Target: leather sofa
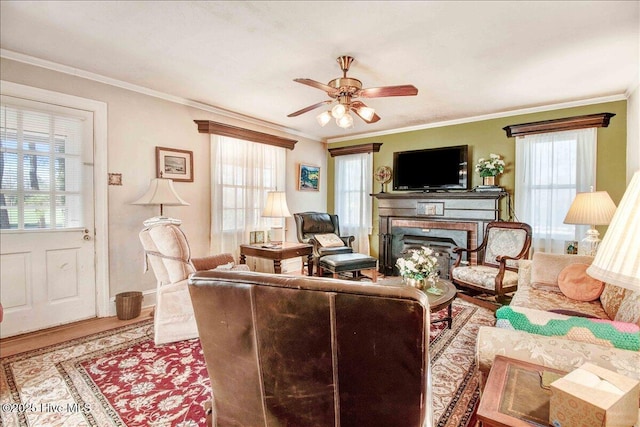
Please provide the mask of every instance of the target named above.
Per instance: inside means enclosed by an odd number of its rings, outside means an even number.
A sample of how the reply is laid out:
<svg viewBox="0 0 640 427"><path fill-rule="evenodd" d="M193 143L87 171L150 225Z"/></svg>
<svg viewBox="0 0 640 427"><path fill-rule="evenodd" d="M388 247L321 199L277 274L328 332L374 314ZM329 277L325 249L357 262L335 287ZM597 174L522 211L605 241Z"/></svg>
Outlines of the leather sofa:
<svg viewBox="0 0 640 427"><path fill-rule="evenodd" d="M410 287L390 287L314 277L296 277L250 272L209 271L198 272L189 279L189 288L213 393L213 426L390 426L432 426L429 355L429 304L425 294Z"/></svg>

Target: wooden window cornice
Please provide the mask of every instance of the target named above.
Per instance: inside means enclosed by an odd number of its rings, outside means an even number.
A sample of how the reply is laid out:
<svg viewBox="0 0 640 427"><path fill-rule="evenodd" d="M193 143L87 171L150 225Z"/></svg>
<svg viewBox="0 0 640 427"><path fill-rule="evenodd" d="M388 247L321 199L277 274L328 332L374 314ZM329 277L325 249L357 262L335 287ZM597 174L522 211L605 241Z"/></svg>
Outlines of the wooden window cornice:
<svg viewBox="0 0 640 427"><path fill-rule="evenodd" d="M507 137L514 137L535 134L587 128L596 127L608 127L610 120L616 114L610 113L598 113L596 114L584 115L559 119L548 120L507 126L502 129L506 131Z"/></svg>
<svg viewBox="0 0 640 427"><path fill-rule="evenodd" d="M297 140L294 140L280 137L273 135L225 124L208 120L194 120L198 127L198 132L201 133L213 134L230 137L281 147L288 149L294 149Z"/></svg>
<svg viewBox="0 0 640 427"><path fill-rule="evenodd" d="M367 144L363 144L351 146L342 147L338 148L332 148L328 149L329 152L332 158L333 157L345 155L366 153L375 152L379 152L382 143L371 143Z"/></svg>

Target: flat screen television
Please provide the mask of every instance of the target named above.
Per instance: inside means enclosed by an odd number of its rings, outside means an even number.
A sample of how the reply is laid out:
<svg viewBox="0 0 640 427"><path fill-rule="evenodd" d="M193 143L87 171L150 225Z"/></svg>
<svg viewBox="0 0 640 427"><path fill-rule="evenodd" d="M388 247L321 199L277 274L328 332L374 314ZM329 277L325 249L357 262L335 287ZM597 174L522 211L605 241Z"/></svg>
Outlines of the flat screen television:
<svg viewBox="0 0 640 427"><path fill-rule="evenodd" d="M395 152L393 158L393 189L397 191L408 190L420 190L424 191L435 190L468 190L468 166L467 161L468 145L456 146L399 152Z"/></svg>

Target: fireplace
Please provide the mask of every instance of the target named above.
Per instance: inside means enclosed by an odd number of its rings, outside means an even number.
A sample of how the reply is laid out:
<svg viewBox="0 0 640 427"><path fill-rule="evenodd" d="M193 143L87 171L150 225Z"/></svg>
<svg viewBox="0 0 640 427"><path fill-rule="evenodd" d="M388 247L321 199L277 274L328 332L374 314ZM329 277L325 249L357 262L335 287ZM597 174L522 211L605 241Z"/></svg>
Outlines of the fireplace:
<svg viewBox="0 0 640 427"><path fill-rule="evenodd" d="M507 194L502 192L488 193L459 192L455 193L382 193L374 195L378 200L379 228L379 271L386 275L399 275L394 263L409 249L423 246L430 247L437 255L441 278L448 279L450 270L457 256L452 251L454 247L475 248L481 243L486 224L499 219L499 200ZM463 260L476 264L478 254L473 252L468 260L463 252Z"/></svg>

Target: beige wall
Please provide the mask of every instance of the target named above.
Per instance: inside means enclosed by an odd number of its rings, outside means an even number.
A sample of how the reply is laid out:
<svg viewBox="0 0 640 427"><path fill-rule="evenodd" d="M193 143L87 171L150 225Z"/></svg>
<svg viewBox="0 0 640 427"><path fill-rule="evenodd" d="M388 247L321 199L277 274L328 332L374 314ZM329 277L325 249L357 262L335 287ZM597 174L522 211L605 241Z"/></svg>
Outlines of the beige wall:
<svg viewBox="0 0 640 427"><path fill-rule="evenodd" d="M155 280L151 272L143 274L143 252L137 236L145 219L159 214L159 208L129 204L144 193L151 178L155 177L155 147L160 146L194 151L194 183L174 183L176 190L191 206L165 207L164 214L184 220L182 227L188 237L194 257L208 254L210 225L210 162L209 135L198 133L194 120L213 120L298 140L294 150L287 150L287 198L291 212L314 209L326 211L327 187L326 174L321 175L320 192L298 192L296 186L298 163L303 162L319 165L326 172L326 148L322 143L220 116L216 114L102 83L2 58L0 64L0 73L3 80L104 102L108 105L108 159L96 159L96 162L108 161L108 173L122 173L123 186L108 186L109 264L110 295L129 290L154 290ZM290 217L287 221L287 238L295 242L295 224Z"/></svg>
<svg viewBox="0 0 640 427"><path fill-rule="evenodd" d="M471 178L470 187L481 185L481 178L473 171L473 167L479 158L486 157L491 153L500 154L505 159L507 166L505 173L499 177L498 185L503 186L513 195L515 174L515 138L507 138L503 127L510 125L603 112L615 113L608 128L598 128L597 177L597 189L608 191L615 203L619 202L626 186L627 101L612 102L487 120L361 139L330 144L329 148L339 147L376 142L382 143L380 152L374 154L374 169L383 165L393 167L393 152L426 148L460 145L469 145L469 159ZM329 191L327 205L330 212L334 209L333 173L334 169L334 160L328 156ZM377 200L374 198L374 228L371 240L372 253L377 256L378 242L378 229ZM380 185L374 182L374 192L380 192ZM507 219L505 206L503 206L503 219ZM392 187L389 183L386 191L392 191ZM601 228L601 234L607 228Z"/></svg>

